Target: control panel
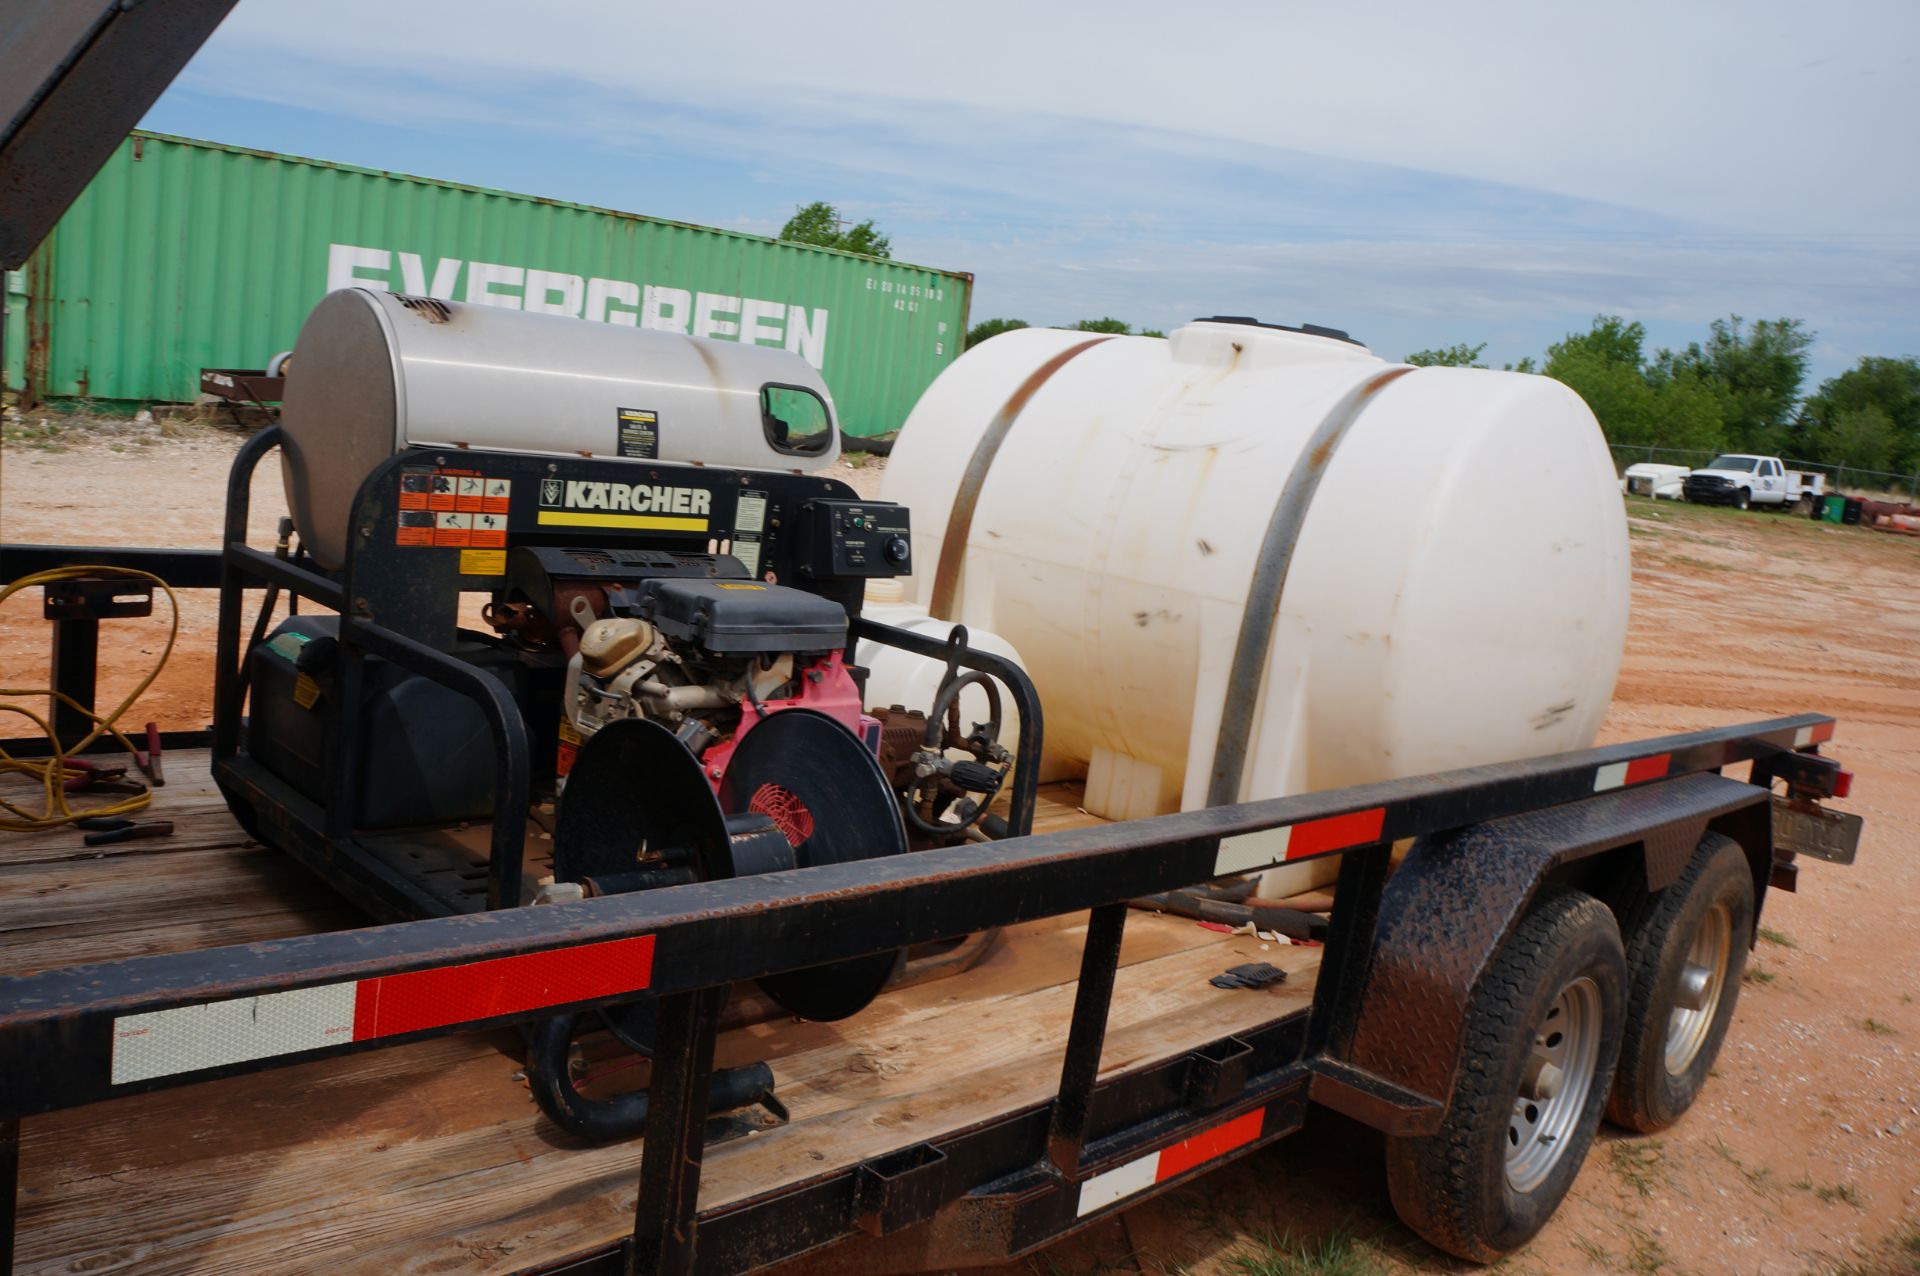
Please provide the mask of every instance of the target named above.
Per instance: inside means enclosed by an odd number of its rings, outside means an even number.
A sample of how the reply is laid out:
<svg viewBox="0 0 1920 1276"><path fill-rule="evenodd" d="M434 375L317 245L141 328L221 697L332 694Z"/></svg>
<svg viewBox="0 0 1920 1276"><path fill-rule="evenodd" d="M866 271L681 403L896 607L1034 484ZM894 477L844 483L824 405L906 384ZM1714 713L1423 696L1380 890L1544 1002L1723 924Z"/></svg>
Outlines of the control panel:
<svg viewBox="0 0 1920 1276"><path fill-rule="evenodd" d="M802 571L810 577L893 577L912 573L909 511L903 506L888 502L819 498L807 502L804 508L810 528Z"/></svg>

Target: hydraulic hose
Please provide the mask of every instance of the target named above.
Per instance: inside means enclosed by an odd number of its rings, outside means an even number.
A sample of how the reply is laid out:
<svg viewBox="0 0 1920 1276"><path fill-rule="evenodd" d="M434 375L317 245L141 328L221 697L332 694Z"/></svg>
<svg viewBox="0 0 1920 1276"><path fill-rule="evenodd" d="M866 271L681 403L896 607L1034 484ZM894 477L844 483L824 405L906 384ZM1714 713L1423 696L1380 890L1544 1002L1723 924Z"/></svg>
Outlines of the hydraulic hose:
<svg viewBox="0 0 1920 1276"><path fill-rule="evenodd" d="M644 1130L649 1104L647 1091L638 1090L603 1099L588 1098L576 1088L570 1070L571 1047L577 1016L569 1014L550 1017L533 1026L528 1043L528 1078L534 1099L543 1113L565 1130L599 1142L639 1136ZM786 1111L774 1096L774 1077L768 1064L759 1062L713 1071L707 1109L719 1113L760 1103L781 1118Z"/></svg>

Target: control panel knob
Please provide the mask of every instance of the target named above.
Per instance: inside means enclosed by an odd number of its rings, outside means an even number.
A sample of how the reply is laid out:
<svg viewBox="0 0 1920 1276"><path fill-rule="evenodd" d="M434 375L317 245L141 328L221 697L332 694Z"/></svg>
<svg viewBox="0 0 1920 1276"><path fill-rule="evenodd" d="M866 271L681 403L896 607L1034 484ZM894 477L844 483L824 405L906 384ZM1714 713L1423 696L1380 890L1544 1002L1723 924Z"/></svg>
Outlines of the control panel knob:
<svg viewBox="0 0 1920 1276"><path fill-rule="evenodd" d="M896 565L903 564L908 560L910 553L910 544L906 537L896 536L889 539L885 544L883 552L887 560Z"/></svg>

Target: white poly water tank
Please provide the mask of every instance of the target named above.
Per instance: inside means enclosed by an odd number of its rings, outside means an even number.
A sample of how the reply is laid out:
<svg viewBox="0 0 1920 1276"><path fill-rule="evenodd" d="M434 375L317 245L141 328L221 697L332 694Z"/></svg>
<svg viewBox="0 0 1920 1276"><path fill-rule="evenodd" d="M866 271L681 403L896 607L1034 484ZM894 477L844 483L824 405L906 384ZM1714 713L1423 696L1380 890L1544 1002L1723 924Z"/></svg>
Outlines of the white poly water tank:
<svg viewBox="0 0 1920 1276"><path fill-rule="evenodd" d="M1391 365L1341 336L1234 321L1198 321L1162 339L1028 329L997 336L964 355L927 390L904 427L885 472L883 495L912 509L917 569L907 595L936 615L997 633L1021 651L1045 709L1045 779L1086 773L1088 809L1119 818L1302 792L1589 746L1607 708L1623 651L1630 575L1625 520L1608 451L1592 414L1574 392L1543 375ZM1245 641L1233 706L1250 711L1243 754L1215 756L1237 648ZM1285 579L1241 639L1264 549L1266 577Z"/></svg>

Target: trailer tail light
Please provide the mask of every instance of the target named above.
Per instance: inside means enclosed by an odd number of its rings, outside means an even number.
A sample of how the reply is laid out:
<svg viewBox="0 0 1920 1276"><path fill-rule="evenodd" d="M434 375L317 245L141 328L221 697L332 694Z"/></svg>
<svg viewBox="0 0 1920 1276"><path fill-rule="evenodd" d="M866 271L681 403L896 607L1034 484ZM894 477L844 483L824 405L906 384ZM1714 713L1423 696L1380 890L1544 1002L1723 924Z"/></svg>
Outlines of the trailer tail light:
<svg viewBox="0 0 1920 1276"><path fill-rule="evenodd" d="M1854 777L1853 772L1842 769L1834 775L1832 796L1836 798L1845 798L1850 796L1852 782Z"/></svg>

